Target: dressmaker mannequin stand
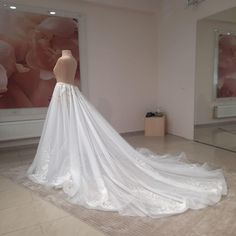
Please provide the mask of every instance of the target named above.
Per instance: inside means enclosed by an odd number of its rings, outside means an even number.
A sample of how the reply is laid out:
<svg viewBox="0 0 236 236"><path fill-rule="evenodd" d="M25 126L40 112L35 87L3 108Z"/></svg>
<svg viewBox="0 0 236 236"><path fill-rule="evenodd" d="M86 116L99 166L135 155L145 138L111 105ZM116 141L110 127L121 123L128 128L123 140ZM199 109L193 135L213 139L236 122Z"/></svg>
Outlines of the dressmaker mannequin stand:
<svg viewBox="0 0 236 236"><path fill-rule="evenodd" d="M57 82L61 82L68 83L73 85L74 84L74 80L77 67L77 62L75 58L73 56L70 50L62 50L62 55L58 60L53 70L54 73L56 78Z"/></svg>

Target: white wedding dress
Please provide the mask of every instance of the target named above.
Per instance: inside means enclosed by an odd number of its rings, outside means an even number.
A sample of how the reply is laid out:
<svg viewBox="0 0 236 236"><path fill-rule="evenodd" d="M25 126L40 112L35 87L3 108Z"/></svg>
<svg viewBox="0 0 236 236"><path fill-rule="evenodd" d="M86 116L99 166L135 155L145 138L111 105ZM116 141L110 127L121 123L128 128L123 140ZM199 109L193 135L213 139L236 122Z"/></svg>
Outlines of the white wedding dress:
<svg viewBox="0 0 236 236"><path fill-rule="evenodd" d="M218 202L227 192L227 188L224 176L220 169L212 170L206 164L202 165L187 163L183 154L176 156L165 155L160 156L144 148L135 149L122 138L83 95L77 86L62 82L57 82L48 111L36 156L28 171L28 177L34 182L48 186L62 188L68 196L69 201L87 208L109 211L116 211L123 215L136 216L147 216L155 218L181 213L189 209L200 209Z"/></svg>

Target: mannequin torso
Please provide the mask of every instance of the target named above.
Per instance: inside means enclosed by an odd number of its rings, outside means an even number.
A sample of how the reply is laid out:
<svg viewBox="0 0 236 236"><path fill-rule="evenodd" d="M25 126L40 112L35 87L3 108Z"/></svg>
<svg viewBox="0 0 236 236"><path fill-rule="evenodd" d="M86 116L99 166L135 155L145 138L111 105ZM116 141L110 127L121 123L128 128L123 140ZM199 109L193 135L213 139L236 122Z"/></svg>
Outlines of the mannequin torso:
<svg viewBox="0 0 236 236"><path fill-rule="evenodd" d="M53 71L55 75L57 82L62 82L72 84L74 84L74 80L77 67L77 63L76 59L72 56L72 54L70 50L62 50L62 56L58 59Z"/></svg>

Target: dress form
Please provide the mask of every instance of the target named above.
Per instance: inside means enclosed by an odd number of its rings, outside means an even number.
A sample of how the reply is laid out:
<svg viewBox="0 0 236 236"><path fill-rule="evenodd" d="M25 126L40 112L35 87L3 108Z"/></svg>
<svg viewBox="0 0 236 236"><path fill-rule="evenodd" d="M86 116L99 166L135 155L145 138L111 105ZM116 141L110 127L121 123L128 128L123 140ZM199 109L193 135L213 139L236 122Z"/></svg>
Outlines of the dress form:
<svg viewBox="0 0 236 236"><path fill-rule="evenodd" d="M53 71L55 75L57 82L62 82L72 84L74 84L74 80L76 72L77 66L77 62L75 58L73 56L70 50L62 50L62 56L58 59L54 68Z"/></svg>
<svg viewBox="0 0 236 236"><path fill-rule="evenodd" d="M158 218L181 213L189 209L199 209L217 203L223 195L227 195L227 185L222 170L209 168L206 164L192 164L187 162L184 154L173 156L167 154L162 156L154 153L150 150L145 148L134 148L109 124L89 101L83 96L78 87L73 85L76 68L76 63L69 50L63 50L62 57L58 59L54 71L58 82L55 86L48 110L36 155L34 160L27 173L29 178L35 182L50 187L61 188L67 196L69 202L91 209L110 211L118 211L121 215L136 216L149 216L153 218Z"/></svg>

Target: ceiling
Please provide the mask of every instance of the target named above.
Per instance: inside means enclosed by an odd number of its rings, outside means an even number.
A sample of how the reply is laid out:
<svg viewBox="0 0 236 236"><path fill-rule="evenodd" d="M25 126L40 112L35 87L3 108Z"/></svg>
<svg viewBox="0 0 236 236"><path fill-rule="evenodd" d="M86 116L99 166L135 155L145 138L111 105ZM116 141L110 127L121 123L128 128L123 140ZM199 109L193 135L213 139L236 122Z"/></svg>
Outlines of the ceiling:
<svg viewBox="0 0 236 236"><path fill-rule="evenodd" d="M235 7L233 8L232 8L228 10L223 11L221 12L208 17L207 18L207 19L214 20L223 21L227 22L236 23L236 7Z"/></svg>
<svg viewBox="0 0 236 236"><path fill-rule="evenodd" d="M106 5L114 7L128 8L129 9L154 12L157 10L161 0L81 0L79 1L84 2L96 4Z"/></svg>

